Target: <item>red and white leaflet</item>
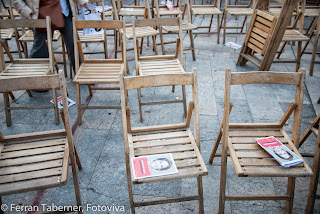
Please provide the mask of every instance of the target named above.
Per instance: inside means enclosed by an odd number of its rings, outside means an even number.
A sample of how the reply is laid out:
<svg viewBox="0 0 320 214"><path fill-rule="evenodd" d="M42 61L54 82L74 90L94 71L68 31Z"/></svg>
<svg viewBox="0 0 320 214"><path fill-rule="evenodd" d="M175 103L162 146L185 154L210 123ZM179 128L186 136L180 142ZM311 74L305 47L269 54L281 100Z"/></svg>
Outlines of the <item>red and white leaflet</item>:
<svg viewBox="0 0 320 214"><path fill-rule="evenodd" d="M271 137L261 138L257 138L256 141L259 145L271 155L281 166L288 167L301 163L303 160L287 147L274 137L270 136Z"/></svg>

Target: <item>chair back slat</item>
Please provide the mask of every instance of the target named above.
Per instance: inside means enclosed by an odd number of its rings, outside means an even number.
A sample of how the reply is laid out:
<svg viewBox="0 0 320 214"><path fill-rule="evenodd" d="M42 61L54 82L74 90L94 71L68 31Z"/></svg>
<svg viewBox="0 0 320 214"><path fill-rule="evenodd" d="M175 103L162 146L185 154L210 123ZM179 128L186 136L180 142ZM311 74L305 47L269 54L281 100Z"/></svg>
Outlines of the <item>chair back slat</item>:
<svg viewBox="0 0 320 214"><path fill-rule="evenodd" d="M170 74L150 75L143 76L129 77L124 77L124 88L127 89L135 89L151 87L165 86L182 85L192 85L194 81L193 77L193 73L186 73L182 74Z"/></svg>
<svg viewBox="0 0 320 214"><path fill-rule="evenodd" d="M122 29L123 27L123 21L109 20L75 20L75 26L77 29L90 28L97 28L114 29Z"/></svg>
<svg viewBox="0 0 320 214"><path fill-rule="evenodd" d="M46 75L44 76L34 76L30 77L12 78L7 79L1 78L0 81L0 93L13 91L22 90L38 90L52 88L56 89L60 87L60 83L58 77L58 75Z"/></svg>
<svg viewBox="0 0 320 214"><path fill-rule="evenodd" d="M277 72L277 73L266 71L260 71L256 72L242 72L232 73L231 78L231 85L252 84L282 84L295 85L299 85L302 75L302 73L296 72L297 73Z"/></svg>
<svg viewBox="0 0 320 214"><path fill-rule="evenodd" d="M44 19L17 19L13 20L9 19L0 19L0 29L13 28L20 28L18 27L25 28L29 27L34 28L46 28L46 20Z"/></svg>

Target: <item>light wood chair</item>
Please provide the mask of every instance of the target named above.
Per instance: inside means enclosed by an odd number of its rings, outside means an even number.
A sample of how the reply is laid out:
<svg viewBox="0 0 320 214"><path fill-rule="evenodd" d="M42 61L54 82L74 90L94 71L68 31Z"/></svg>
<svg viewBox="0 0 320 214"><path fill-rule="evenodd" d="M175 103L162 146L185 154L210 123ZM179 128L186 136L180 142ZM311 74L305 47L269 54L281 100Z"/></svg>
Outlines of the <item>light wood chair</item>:
<svg viewBox="0 0 320 214"><path fill-rule="evenodd" d="M135 208L137 207L195 200L199 200L199 213L204 213L203 202L203 194L202 177L208 174L207 169L200 153L200 140L199 123L198 100L197 95L198 91L196 71L190 73L149 75L136 77L125 77L121 74L120 80L121 96L121 104L123 124L123 129L125 152L127 179L131 213L135 214ZM138 89L150 87L165 86L173 86L178 85L192 86L192 100L189 105L188 111L188 115L185 122L176 124L169 124L152 126L132 127L130 120L130 109L127 105L127 98L128 90L133 89ZM132 185L136 184L174 180L186 178L194 178L197 177L198 190L198 194L173 198L158 199L147 201L134 201ZM177 174L139 179L133 179L131 158L146 155L161 154L163 153L172 153L176 165L178 169ZM190 127L192 112L194 121L194 136Z"/></svg>
<svg viewBox="0 0 320 214"><path fill-rule="evenodd" d="M282 142L296 154L302 158L297 148L299 144L301 119L302 112L304 85L305 87L305 71L299 68L299 72L287 73L263 71L257 72L232 72L226 68L225 83L224 116L222 126L222 131L219 132L212 151L209 161L211 164L216 154L220 139L222 138L221 170L220 187L219 213L224 213L225 205L226 200L284 200L286 201L285 213L292 213L295 181L295 177L312 176L312 171L305 161L298 165L287 168L281 166L264 150L255 142L256 138L263 137L274 136ZM245 85L248 84L273 84L296 85L296 95L295 100L289 107L279 122L269 123L230 123L229 117L231 104L230 97L232 85ZM227 171L227 153L228 151L236 172L239 177L288 177L287 193L284 195L226 195ZM284 125L294 111L292 130L292 137L291 139L284 129Z"/></svg>
<svg viewBox="0 0 320 214"><path fill-rule="evenodd" d="M181 0L177 0L176 4L172 10L168 10L166 6L164 5L159 5L157 0L154 0L155 4L154 12L157 18L159 18L162 16L178 16L182 14L182 21L181 28L182 26L182 31L185 31L190 37L190 48L184 48L185 51L190 50L192 51L192 56L194 61L196 60L194 44L193 31L194 30L198 28L196 26L192 24L191 16L190 3L189 1L185 1L185 6L184 4L183 13L181 10ZM164 45L165 44L175 43L175 41L164 42L163 40L163 36L162 29L166 32L170 34L179 32L178 26L160 26L159 29L162 52L163 55L166 55ZM184 15L186 11L187 15L187 20L184 20Z"/></svg>
<svg viewBox="0 0 320 214"><path fill-rule="evenodd" d="M106 29L103 29L103 33L101 34L89 35L85 35L83 34L83 30L80 30L78 33L79 38L81 42L81 44L84 44L87 48L88 44L95 44L93 43L103 44L103 51L83 51L83 54L88 54L86 55L95 54L104 54L106 60L107 58L108 60L108 55L107 38L107 34ZM102 8L104 8L104 0L89 0L90 3L96 3L97 5L101 3ZM101 14L101 19L104 20L105 20L106 14L107 13L103 10ZM88 26L88 28L93 28L89 26Z"/></svg>
<svg viewBox="0 0 320 214"><path fill-rule="evenodd" d="M137 37L141 38L140 53L141 54L142 54L143 44L144 38L147 37L147 38L151 36L152 37L153 47L155 54L158 54L157 49L156 40L156 36L160 33L152 27L149 26L145 27L140 27L135 29ZM114 16L115 20L120 20L120 13L123 18L124 17L127 16L132 15L132 17L137 17L141 16L139 14L132 11L128 11L124 10L125 12L121 13L123 10L121 10L124 7L121 7L120 11L119 15L118 13L116 1L121 4L123 0L111 0L112 3ZM145 0L145 6L135 6L139 8L143 7L144 8L143 13L144 11L143 15L144 19L151 19L150 7L149 4L148 0ZM127 24L126 27L126 35L125 35L128 40L133 40L133 31L132 24ZM117 53L122 51L118 49L118 37L117 39L118 34L116 34L115 41L116 42L115 49L115 54L117 59ZM119 33L123 35L123 29L119 29ZM127 51L130 51L135 49L133 48L131 49L127 49Z"/></svg>
<svg viewBox="0 0 320 214"><path fill-rule="evenodd" d="M119 84L119 73L124 73L127 71L126 54L126 41L123 35L122 42L122 59L86 59L82 51L81 40L78 39L78 34L81 29L90 27L95 28L103 28L107 30L124 29L124 35L126 34L125 27L125 20L121 21L107 20L97 21L99 20L77 20L73 17L73 25L74 39L75 43L74 50L75 56L80 55L83 64L79 65L79 59L75 58L76 75L73 80L76 85L77 94L78 116L78 122L80 126L82 123L82 109L120 109L120 106L82 106L81 101L80 84L87 84L89 89L90 97L94 96L92 90L119 90L119 87L100 87L96 85L94 87L90 86L96 84Z"/></svg>
<svg viewBox="0 0 320 214"><path fill-rule="evenodd" d="M157 18L155 19L133 20L133 33L135 53L136 73L137 76L151 75L160 74L178 74L185 73L184 67L183 50L183 43L181 21L181 16L178 18ZM151 27L149 26L155 27L166 26L170 26L177 27L179 30L176 46L175 55L169 55L147 56L140 56L136 32L135 28L147 27ZM187 115L186 98L185 86L182 84L182 100L172 100L153 102L142 102L141 95L141 91L139 88L138 91L139 111L140 115L140 121L143 122L142 110L142 106L147 105L163 104L176 103L183 102L184 113L185 117ZM178 57L180 53L180 59ZM174 92L174 86L173 89Z"/></svg>
<svg viewBox="0 0 320 214"><path fill-rule="evenodd" d="M319 42L320 28L320 21L319 17L316 23L315 22L315 27L314 32L313 30L315 36L314 41L312 55L310 66L309 75L311 76L313 75L314 67L315 64L320 64L320 61L316 61L316 56L318 53L318 55L320 54L319 51L317 52L318 42ZM319 14L318 14L320 18L320 9L318 10Z"/></svg>
<svg viewBox="0 0 320 214"><path fill-rule="evenodd" d="M292 26L288 26L283 36L282 41L284 43L280 50L280 52L277 57L279 59L282 52L283 52L285 45L286 44L290 42L297 42L297 46L296 59L294 60L278 60L273 62L276 63L296 63L296 70L297 72L300 67L300 62L302 51L302 42L308 42L310 39L306 36L303 33L304 15L305 5L305 1L307 0L298 0L297 3L298 1L301 5L301 9L297 15L295 20ZM298 22L299 19L299 27L297 31L296 26Z"/></svg>
<svg viewBox="0 0 320 214"><path fill-rule="evenodd" d="M228 4L228 0L225 0L224 8L221 21L221 25L223 29L223 44L225 44L225 40L226 34L242 34L248 16L251 16L253 13L253 9L254 5L253 4L254 0L249 0L248 4L246 5L230 5ZM244 20L241 27L235 26L227 26L227 14L238 17L239 16L244 16ZM226 32L227 29L240 29L240 32Z"/></svg>
<svg viewBox="0 0 320 214"><path fill-rule="evenodd" d="M315 199L320 199L320 195L317 195L317 188L319 180L320 166L320 137L319 133L320 119L320 113L316 118L310 125L309 127L300 139L299 146L300 147L310 135L312 133L314 133L317 138L314 154L312 156L314 157L312 169L313 173L314 173L310 181L309 190L306 208L306 213L314 213Z"/></svg>
<svg viewBox="0 0 320 214"><path fill-rule="evenodd" d="M211 18L209 26L197 26L198 29L203 28L208 28L208 32L192 32L195 34L199 34L216 33L217 35L217 42L219 45L220 33L220 16L222 13L220 10L221 4L221 0L214 0L214 3L209 5L204 5L204 0L202 4L203 5L194 5L192 4L192 0L190 0L190 3L191 15L194 14L195 16L199 16L202 15L204 19L206 15L207 16L211 16ZM214 15L215 16L217 16L217 32L211 32L212 23Z"/></svg>
<svg viewBox="0 0 320 214"><path fill-rule="evenodd" d="M237 65L242 66L248 61L249 61L259 68L260 71L269 71L281 42L293 13L298 3L296 0L284 0L286 1L277 0L278 2L283 4L280 15L278 16L268 11L270 0L258 0L252 17L250 23L237 63Z"/></svg>
<svg viewBox="0 0 320 214"><path fill-rule="evenodd" d="M50 17L45 20L28 20L24 19L6 20L0 20L0 30L5 29L12 28L26 28L30 27L39 28L46 28L47 30L48 42L49 58L18 59L14 59L10 52L6 43L2 41L0 44L0 60L1 62L0 79L14 79L19 77L30 76L35 76L52 74L54 71L54 62L52 46L51 27ZM9 103L8 93L4 93L4 103L5 107L6 119L7 126L11 126L11 111L21 109L44 109L53 108L55 113L55 118L56 124L59 124L59 116L57 104L46 106L10 107L10 101ZM5 65L3 50L7 50L6 51L11 62L6 66ZM52 91L54 101L57 97L56 90ZM33 96L32 95L29 90L28 92L29 96Z"/></svg>
<svg viewBox="0 0 320 214"><path fill-rule="evenodd" d="M38 190L62 186L67 184L68 180L68 174L69 164L71 164L75 194L76 198L77 206L81 208L81 199L78 176L77 167L81 170L81 164L75 148L70 122L67 97L66 84L63 74L59 71L59 75L55 75L28 77L21 77L13 79L0 79L0 92L5 93L18 90L43 89L51 88L53 90L60 89L64 108L61 114L65 125L65 129L28 133L15 135L3 136L0 131L0 150L1 154L0 159L0 205L2 205L1 197L8 195ZM82 211L77 212L82 214Z"/></svg>

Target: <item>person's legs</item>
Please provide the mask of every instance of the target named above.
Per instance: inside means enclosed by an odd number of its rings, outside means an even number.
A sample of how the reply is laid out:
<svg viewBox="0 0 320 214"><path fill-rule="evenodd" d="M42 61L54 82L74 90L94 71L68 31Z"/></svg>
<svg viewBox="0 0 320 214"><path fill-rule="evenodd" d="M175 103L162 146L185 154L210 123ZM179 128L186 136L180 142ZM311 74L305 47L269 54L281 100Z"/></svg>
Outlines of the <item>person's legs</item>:
<svg viewBox="0 0 320 214"><path fill-rule="evenodd" d="M47 37L47 33L45 32L40 32L35 30L33 31L34 35L34 43L32 49L30 53L30 57L33 58L47 58L49 57L48 52L48 48L46 43Z"/></svg>
<svg viewBox="0 0 320 214"><path fill-rule="evenodd" d="M71 11L68 17L66 17L64 16L65 25L63 29L60 30L61 33L66 43L67 48L69 52L72 65L74 72L75 70L75 66L74 49L73 31L72 20L72 18ZM81 60L79 56L79 64L81 64Z"/></svg>

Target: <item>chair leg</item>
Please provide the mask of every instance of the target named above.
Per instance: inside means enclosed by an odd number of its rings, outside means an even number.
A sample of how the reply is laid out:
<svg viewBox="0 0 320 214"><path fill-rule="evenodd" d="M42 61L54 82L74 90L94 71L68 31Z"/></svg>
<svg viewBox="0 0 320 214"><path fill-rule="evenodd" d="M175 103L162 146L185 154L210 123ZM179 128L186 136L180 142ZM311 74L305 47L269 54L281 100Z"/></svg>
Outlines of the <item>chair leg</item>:
<svg viewBox="0 0 320 214"><path fill-rule="evenodd" d="M247 19L247 16L245 16L241 29L240 33L241 32L242 33Z"/></svg>
<svg viewBox="0 0 320 214"><path fill-rule="evenodd" d="M279 59L284 50L285 46L286 46L287 42L284 42L283 45L282 45L280 50L277 56L277 59Z"/></svg>
<svg viewBox="0 0 320 214"><path fill-rule="evenodd" d="M81 126L82 124L82 116L81 101L81 97L80 88L80 84L76 84L77 95L77 99L78 115L78 125Z"/></svg>
<svg viewBox="0 0 320 214"><path fill-rule="evenodd" d="M291 214L293 209L294 192L295 186L295 178L291 177L288 178L287 195L289 195L289 200L286 201L285 210L285 214Z"/></svg>
<svg viewBox="0 0 320 214"><path fill-rule="evenodd" d="M118 38L118 33L115 29L114 33L115 37L114 35L114 43L115 55L115 59L117 59L117 58L118 46L117 48L118 44L117 42L118 42L117 36Z"/></svg>
<svg viewBox="0 0 320 214"><path fill-rule="evenodd" d="M141 95L141 89L137 89L138 95L139 109L140 118L140 122L143 122L142 110Z"/></svg>
<svg viewBox="0 0 320 214"><path fill-rule="evenodd" d="M318 182L319 182L320 163L320 140L319 142L320 137L318 137L317 143L316 145L313 163L312 170L314 174L313 175L311 178L309 187L308 200L307 199L306 213L313 213L316 196Z"/></svg>
<svg viewBox="0 0 320 214"><path fill-rule="evenodd" d="M9 92L9 94L12 100L15 100L16 99L12 92Z"/></svg>
<svg viewBox="0 0 320 214"><path fill-rule="evenodd" d="M214 158L216 153L219 146L220 140L221 142L222 134L222 130L220 129L216 138L211 154L209 159L209 163L212 164Z"/></svg>
<svg viewBox="0 0 320 214"><path fill-rule="evenodd" d="M26 90L27 93L29 97L32 97L33 96L30 90Z"/></svg>
<svg viewBox="0 0 320 214"><path fill-rule="evenodd" d="M131 180L130 169L129 163L126 163L126 168L127 180L128 190L130 205L131 214L135 214L135 210L133 197L133 193ZM126 160L126 162L129 162L129 160Z"/></svg>
<svg viewBox="0 0 320 214"><path fill-rule="evenodd" d="M225 209L225 203L226 185L226 181L227 175L226 177L227 169L227 146L225 142L222 147L221 165L220 185L219 205L219 214L223 214Z"/></svg>
<svg viewBox="0 0 320 214"><path fill-rule="evenodd" d="M54 106L55 120L57 126L59 123L59 112L57 100L57 94L56 89L53 89L52 92L52 94L54 102Z"/></svg>
<svg viewBox="0 0 320 214"><path fill-rule="evenodd" d="M91 97L93 96L92 89L91 85L90 84L86 85L88 86L89 93Z"/></svg>
<svg viewBox="0 0 320 214"><path fill-rule="evenodd" d="M189 31L190 36L190 40L192 51L193 62L194 61L196 61L195 51L194 44L194 40L192 30Z"/></svg>
<svg viewBox="0 0 320 214"><path fill-rule="evenodd" d="M63 37L62 37L61 41L62 51L63 62L64 72L65 77L67 77L67 72L66 57L66 49Z"/></svg>
<svg viewBox="0 0 320 214"><path fill-rule="evenodd" d="M157 55L158 55L156 41L156 36L152 36L153 44L153 48L156 56Z"/></svg>
<svg viewBox="0 0 320 214"><path fill-rule="evenodd" d="M74 147L75 153L76 162L79 170L82 170L82 164L81 164L77 149L75 148L77 147Z"/></svg>
<svg viewBox="0 0 320 214"><path fill-rule="evenodd" d="M143 44L143 42L144 38L142 36L141 40L140 49L140 54L142 54Z"/></svg>
<svg viewBox="0 0 320 214"><path fill-rule="evenodd" d="M8 92L4 92L3 94L4 100L5 113L6 117L6 123L8 127L11 126L11 111L9 110L10 104L9 98L9 94Z"/></svg>
<svg viewBox="0 0 320 214"><path fill-rule="evenodd" d="M312 55L310 66L309 75L312 76L313 74L313 72L315 60L317 49L318 42L319 36L319 35L320 34L316 33L314 41L314 45Z"/></svg>
<svg viewBox="0 0 320 214"><path fill-rule="evenodd" d="M226 30L226 16L228 15L224 12L223 16L222 20L223 18L223 44L225 44Z"/></svg>
<svg viewBox="0 0 320 214"><path fill-rule="evenodd" d="M213 15L211 15L211 17L208 31L210 34L211 30L213 18Z"/></svg>
<svg viewBox="0 0 320 214"><path fill-rule="evenodd" d="M159 28L160 38L161 46L162 50L162 54L165 55L164 41L163 40L162 28L161 27Z"/></svg>
<svg viewBox="0 0 320 214"><path fill-rule="evenodd" d="M198 191L198 195L200 196L199 203L199 214L204 214L204 210L203 195L203 189L202 176L198 176L200 177L197 177Z"/></svg>
<svg viewBox="0 0 320 214"><path fill-rule="evenodd" d="M302 42L300 42L302 41L298 42L297 49L297 60L296 67L296 71L297 73L300 67L301 55Z"/></svg>
<svg viewBox="0 0 320 214"><path fill-rule="evenodd" d="M74 148L72 149L71 147L70 152L70 156L72 169L74 185L75 193L77 204L78 207L82 207L81 197L79 183L78 173L77 171ZM83 213L83 210L81 208L78 212L79 214Z"/></svg>
<svg viewBox="0 0 320 214"><path fill-rule="evenodd" d="M220 15L217 15L217 44L221 43L220 42L220 24L219 26L220 22Z"/></svg>
<svg viewBox="0 0 320 214"><path fill-rule="evenodd" d="M187 108L186 104L187 106L186 101L186 94L185 85L182 85L182 91L183 103L184 113L184 117L188 116L187 115Z"/></svg>

